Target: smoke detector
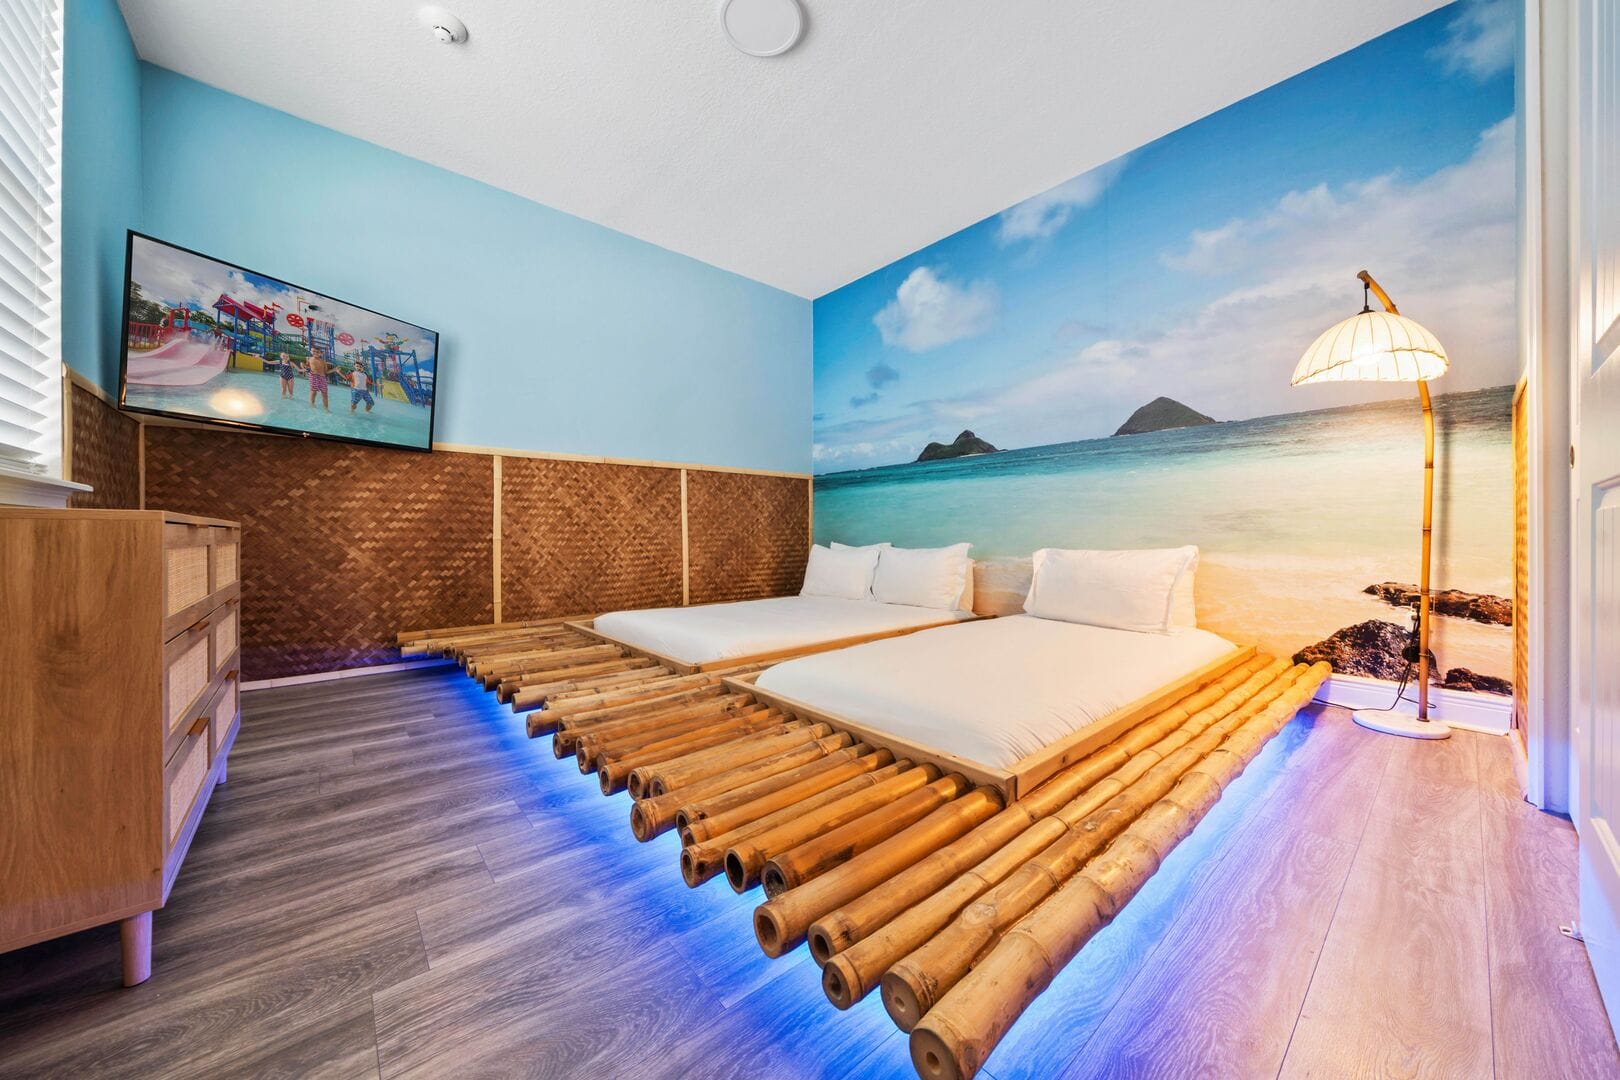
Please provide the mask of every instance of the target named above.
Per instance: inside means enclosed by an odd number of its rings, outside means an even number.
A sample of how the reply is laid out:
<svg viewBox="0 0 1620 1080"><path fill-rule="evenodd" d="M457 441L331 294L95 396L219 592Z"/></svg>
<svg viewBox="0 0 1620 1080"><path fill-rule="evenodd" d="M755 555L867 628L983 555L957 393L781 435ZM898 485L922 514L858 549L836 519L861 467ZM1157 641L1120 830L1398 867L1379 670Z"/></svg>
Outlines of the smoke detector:
<svg viewBox="0 0 1620 1080"><path fill-rule="evenodd" d="M720 19L723 30L733 46L752 57L771 57L781 55L795 46L802 36L804 27L804 12L797 0L721 0Z"/></svg>
<svg viewBox="0 0 1620 1080"><path fill-rule="evenodd" d="M418 11L418 20L433 33L439 42L446 44L463 44L468 38L467 26L456 16L444 8L436 6L425 6Z"/></svg>

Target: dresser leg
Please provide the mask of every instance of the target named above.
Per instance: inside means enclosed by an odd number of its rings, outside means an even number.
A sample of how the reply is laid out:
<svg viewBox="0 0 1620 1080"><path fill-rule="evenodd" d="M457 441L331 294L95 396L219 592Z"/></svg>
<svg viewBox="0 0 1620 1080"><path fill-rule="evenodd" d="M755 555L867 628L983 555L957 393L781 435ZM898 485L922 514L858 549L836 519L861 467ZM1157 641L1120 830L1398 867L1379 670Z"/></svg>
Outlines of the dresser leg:
<svg viewBox="0 0 1620 1080"><path fill-rule="evenodd" d="M123 977L124 986L131 987L146 981L151 975L152 929L153 913L148 911L120 921L120 929Z"/></svg>

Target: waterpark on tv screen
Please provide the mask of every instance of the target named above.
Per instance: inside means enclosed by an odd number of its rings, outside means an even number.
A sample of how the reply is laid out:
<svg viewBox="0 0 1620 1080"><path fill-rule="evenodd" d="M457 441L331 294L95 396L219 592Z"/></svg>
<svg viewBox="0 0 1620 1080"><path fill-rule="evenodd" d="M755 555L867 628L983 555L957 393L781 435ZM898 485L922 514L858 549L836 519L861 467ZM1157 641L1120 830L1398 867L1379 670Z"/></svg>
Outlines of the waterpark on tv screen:
<svg viewBox="0 0 1620 1080"><path fill-rule="evenodd" d="M125 326L120 402L125 409L186 419L425 451L431 449L439 338L437 332L131 231L126 265Z"/></svg>

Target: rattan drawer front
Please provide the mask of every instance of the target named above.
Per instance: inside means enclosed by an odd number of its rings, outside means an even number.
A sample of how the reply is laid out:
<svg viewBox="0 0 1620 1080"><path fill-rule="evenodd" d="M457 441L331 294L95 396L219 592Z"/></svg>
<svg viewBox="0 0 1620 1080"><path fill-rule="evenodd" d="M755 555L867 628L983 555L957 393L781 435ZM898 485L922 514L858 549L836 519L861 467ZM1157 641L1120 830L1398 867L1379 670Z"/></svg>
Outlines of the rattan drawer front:
<svg viewBox="0 0 1620 1080"><path fill-rule="evenodd" d="M212 548L212 588L216 591L235 583L238 579L239 545L236 530L214 530L219 534Z"/></svg>
<svg viewBox="0 0 1620 1080"><path fill-rule="evenodd" d="M231 659L237 648L239 617L235 606L227 606L214 614L213 645L214 671L217 671Z"/></svg>
<svg viewBox="0 0 1620 1080"><path fill-rule="evenodd" d="M209 772L211 748L207 731L208 719L205 715L197 721L196 726L201 729L193 736L188 736L166 771L165 835L167 846L172 847L182 829Z"/></svg>
<svg viewBox="0 0 1620 1080"><path fill-rule="evenodd" d="M210 682L209 638L200 634L179 652L165 672L168 728L172 732L182 723L191 707Z"/></svg>
<svg viewBox="0 0 1620 1080"><path fill-rule="evenodd" d="M233 672L227 675L214 704L210 709L210 724L212 732L212 743L216 754L234 725L239 707L238 682Z"/></svg>
<svg viewBox="0 0 1620 1080"><path fill-rule="evenodd" d="M165 553L165 615L174 615L197 603L206 600L210 592L209 577L209 548L205 546L170 547Z"/></svg>

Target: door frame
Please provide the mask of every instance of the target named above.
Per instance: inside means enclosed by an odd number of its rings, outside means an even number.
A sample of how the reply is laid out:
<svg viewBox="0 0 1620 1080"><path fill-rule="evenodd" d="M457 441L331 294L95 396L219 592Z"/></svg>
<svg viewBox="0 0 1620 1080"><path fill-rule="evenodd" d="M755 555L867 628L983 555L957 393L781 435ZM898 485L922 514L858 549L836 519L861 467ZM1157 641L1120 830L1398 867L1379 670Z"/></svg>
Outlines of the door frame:
<svg viewBox="0 0 1620 1080"><path fill-rule="evenodd" d="M1572 288L1571 202L1574 178L1569 169L1574 132L1570 125L1574 30L1568 0L1523 0L1518 87L1522 151L1519 164L1519 333L1527 402L1529 511L1527 533L1529 592L1525 756L1517 760L1524 797L1539 808L1568 814L1576 765L1570 726L1570 652L1573 641L1572 587L1574 480L1569 464L1574 371L1570 361L1575 310Z"/></svg>

